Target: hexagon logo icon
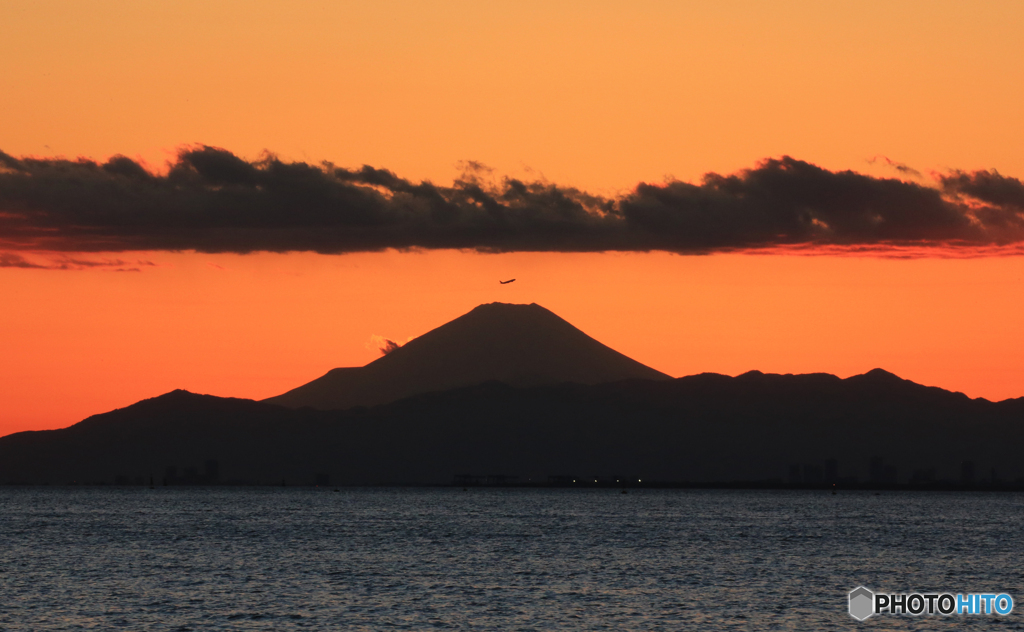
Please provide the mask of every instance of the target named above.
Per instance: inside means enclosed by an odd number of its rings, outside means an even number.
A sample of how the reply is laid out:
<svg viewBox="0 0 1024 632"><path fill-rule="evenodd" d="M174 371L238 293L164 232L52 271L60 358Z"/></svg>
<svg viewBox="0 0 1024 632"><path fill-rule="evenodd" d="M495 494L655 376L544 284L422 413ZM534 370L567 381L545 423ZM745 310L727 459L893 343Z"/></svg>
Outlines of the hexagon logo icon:
<svg viewBox="0 0 1024 632"><path fill-rule="evenodd" d="M863 621L873 614L873 600L874 594L867 588L860 586L849 593L849 612L851 616L859 621Z"/></svg>

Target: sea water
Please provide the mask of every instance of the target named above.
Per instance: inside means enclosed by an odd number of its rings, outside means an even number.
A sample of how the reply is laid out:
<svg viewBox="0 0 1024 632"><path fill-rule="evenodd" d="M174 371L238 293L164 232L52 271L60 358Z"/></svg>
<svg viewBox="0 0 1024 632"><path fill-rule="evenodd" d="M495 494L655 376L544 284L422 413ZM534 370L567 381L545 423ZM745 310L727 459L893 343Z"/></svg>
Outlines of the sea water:
<svg viewBox="0 0 1024 632"><path fill-rule="evenodd" d="M818 492L573 489L503 489L163 488L0 488L0 629L7 630L392 630L631 630L1024 629L1024 495L1007 493ZM1009 616L875 616L860 624L848 615L847 593L860 584L881 592L1009 593L1018 602Z"/></svg>

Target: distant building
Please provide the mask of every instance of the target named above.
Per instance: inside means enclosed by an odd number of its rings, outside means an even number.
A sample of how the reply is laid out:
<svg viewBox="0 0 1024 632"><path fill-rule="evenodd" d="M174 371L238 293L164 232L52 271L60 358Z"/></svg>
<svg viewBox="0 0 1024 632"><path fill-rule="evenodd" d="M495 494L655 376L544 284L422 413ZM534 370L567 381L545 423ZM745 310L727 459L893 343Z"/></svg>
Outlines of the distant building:
<svg viewBox="0 0 1024 632"><path fill-rule="evenodd" d="M895 465L886 464L883 468L882 482L889 484L896 484L898 481L898 471Z"/></svg>
<svg viewBox="0 0 1024 632"><path fill-rule="evenodd" d="M805 484L814 485L822 483L824 475L822 465L806 464L803 467L803 481Z"/></svg>
<svg viewBox="0 0 1024 632"><path fill-rule="evenodd" d="M921 469L915 470L911 476L910 481L911 484L928 484L934 482L936 479L936 472L935 468L928 468L926 469Z"/></svg>
<svg viewBox="0 0 1024 632"><path fill-rule="evenodd" d="M837 483L839 479L838 472L838 463L836 459L832 458L825 460L825 482L831 484Z"/></svg>
<svg viewBox="0 0 1024 632"><path fill-rule="evenodd" d="M519 477L515 475L494 474L486 476L486 484L498 486L512 484L518 481Z"/></svg>
<svg viewBox="0 0 1024 632"><path fill-rule="evenodd" d="M455 474L453 481L454 485L469 486L476 486L482 484L484 477L471 474Z"/></svg>
<svg viewBox="0 0 1024 632"><path fill-rule="evenodd" d="M211 459L205 462L205 482L208 484L215 484L219 483L220 477L219 461Z"/></svg>
<svg viewBox="0 0 1024 632"><path fill-rule="evenodd" d="M961 482L965 484L973 484L975 481L975 462L968 460L961 461Z"/></svg>
<svg viewBox="0 0 1024 632"><path fill-rule="evenodd" d="M884 482L885 474L885 466L884 459L880 456L875 455L870 458L869 479L870 483L880 483Z"/></svg>
<svg viewBox="0 0 1024 632"><path fill-rule="evenodd" d="M789 474L788 479L790 484L799 484L802 482L801 467L799 464L790 464L789 467Z"/></svg>

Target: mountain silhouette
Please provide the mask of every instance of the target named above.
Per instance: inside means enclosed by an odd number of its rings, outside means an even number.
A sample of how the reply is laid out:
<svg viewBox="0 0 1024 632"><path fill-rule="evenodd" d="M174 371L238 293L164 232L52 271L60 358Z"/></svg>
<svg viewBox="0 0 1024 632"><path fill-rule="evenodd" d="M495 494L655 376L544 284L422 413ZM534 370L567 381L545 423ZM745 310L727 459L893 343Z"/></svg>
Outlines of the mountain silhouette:
<svg viewBox="0 0 1024 632"><path fill-rule="evenodd" d="M286 394L260 402L176 391L90 418L63 430L23 432L0 438L0 483L253 484L441 484L515 480L520 482L653 481L700 483L759 480L769 485L839 483L941 485L1024 486L1024 399L993 402L914 383L880 369L844 379L828 374L776 375L753 371L734 377L709 373L673 379L604 346L539 305L485 304L361 368L338 369Z"/></svg>
<svg viewBox="0 0 1024 632"><path fill-rule="evenodd" d="M363 367L338 368L311 382L265 401L293 408L308 407L326 410L383 404L413 395L473 385L493 380L517 387L565 383L596 384L628 379L666 380L671 378L600 343L550 311L536 304L491 303L478 306L469 312L411 341Z"/></svg>
<svg viewBox="0 0 1024 632"><path fill-rule="evenodd" d="M910 382L882 370L843 379L828 374L776 375L754 371L735 377L705 373L672 380L629 380L592 385L566 383L519 388L496 382L413 396L384 405L343 410L292 409L273 404L177 391L92 417L63 430L24 432L0 438L0 483L135 483L199 483L312 484L318 481L334 485L433 484L483 480L531 482L614 481L766 481L770 486L797 482L884 485L897 482L925 486L942 481L1024 486L1024 399L993 402Z"/></svg>

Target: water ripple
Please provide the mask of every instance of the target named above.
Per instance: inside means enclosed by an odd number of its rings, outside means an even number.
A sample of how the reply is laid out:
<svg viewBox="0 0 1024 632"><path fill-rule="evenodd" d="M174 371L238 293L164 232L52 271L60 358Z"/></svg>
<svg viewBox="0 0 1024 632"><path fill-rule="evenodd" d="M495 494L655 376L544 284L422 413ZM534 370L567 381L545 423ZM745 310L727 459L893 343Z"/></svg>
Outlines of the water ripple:
<svg viewBox="0 0 1024 632"><path fill-rule="evenodd" d="M452 629L457 630L808 630L860 628L846 613L846 593L858 584L885 591L992 591L1024 596L1019 554L1024 548L1024 496L1017 494L851 493L636 490L625 496L614 490L356 489L333 493L322 489L0 488L0 630L105 630L113 628L160 630ZM866 623L883 630L1022 628L1017 611L1008 617L877 617Z"/></svg>

